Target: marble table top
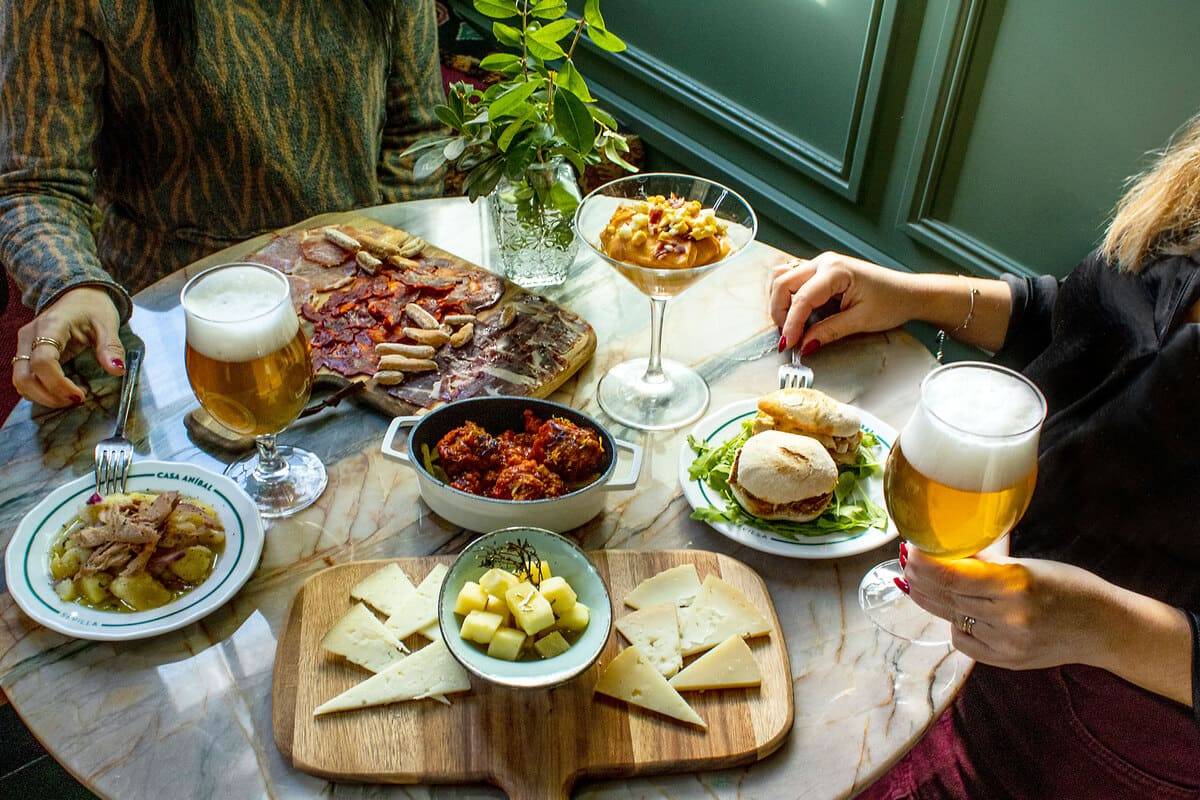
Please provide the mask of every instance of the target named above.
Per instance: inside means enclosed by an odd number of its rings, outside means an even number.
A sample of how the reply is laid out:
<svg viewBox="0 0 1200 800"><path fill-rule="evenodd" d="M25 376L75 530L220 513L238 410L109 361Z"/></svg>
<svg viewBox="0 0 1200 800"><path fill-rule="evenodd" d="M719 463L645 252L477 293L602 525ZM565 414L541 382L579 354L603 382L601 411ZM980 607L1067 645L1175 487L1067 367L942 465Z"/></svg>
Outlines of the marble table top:
<svg viewBox="0 0 1200 800"><path fill-rule="evenodd" d="M42 629L19 612L0 580L0 686L38 739L79 780L103 797L315 797L334 793L328 782L294 770L274 746L271 723L271 676L276 643L290 599L307 577L329 565L354 560L457 552L469 536L438 519L419 501L413 473L380 457L379 441L388 420L351 403L307 419L281 437L320 453L329 469L329 489L313 508L269 526L260 569L236 598L197 625L147 641L111 644L76 641ZM740 558L765 577L785 631L794 675L795 724L783 748L762 762L740 769L582 784L576 797L838 798L851 796L877 778L916 741L951 700L969 670L970 660L946 648L913 647L876 630L857 607L858 580L873 564L895 556L895 545L841 561L802 561L771 557L737 545L692 519L676 478L676 459L685 431L647 435L612 426L616 435L644 444L648 460L638 489L610 495L606 512L576 534L584 548L708 549ZM743 259L712 275L670 304L666 319L665 354L700 369L712 386L712 409L774 389L777 357L765 303L767 269L787 255L757 243ZM116 403L116 381L92 373L93 396L82 408L43 414L22 402L0 432L0 546L6 545L20 519L50 488L90 471L93 444L108 434ZM183 317L177 301L187 269L138 294L131 328L146 344L146 362L129 433L140 457L189 461L220 469L224 462L189 439L182 417L196 405L183 368ZM820 389L861 406L899 429L915 403L919 380L933 364L930 354L906 332L892 332L829 346L810 359ZM649 316L647 300L607 266L581 255L567 284L546 293L593 323L600 343L594 359L554 397L601 417L594 395L596 382L613 363L647 352ZM454 199L383 206L365 212L485 266L492 264L481 207ZM338 787L337 797L502 797L493 787Z"/></svg>

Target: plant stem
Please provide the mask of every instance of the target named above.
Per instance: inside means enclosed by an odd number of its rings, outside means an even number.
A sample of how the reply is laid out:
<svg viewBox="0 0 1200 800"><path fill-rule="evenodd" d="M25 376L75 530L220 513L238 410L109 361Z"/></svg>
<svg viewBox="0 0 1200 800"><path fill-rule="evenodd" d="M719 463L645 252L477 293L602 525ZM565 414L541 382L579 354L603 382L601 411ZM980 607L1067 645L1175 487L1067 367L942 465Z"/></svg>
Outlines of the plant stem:
<svg viewBox="0 0 1200 800"><path fill-rule="evenodd" d="M582 32L586 23L582 16L579 20L573 40L567 52L565 59L568 62L572 62L572 59L575 48L581 37Z"/></svg>
<svg viewBox="0 0 1200 800"><path fill-rule="evenodd" d="M528 20L527 16L528 6L528 0L522 0L521 5L521 13L522 25L521 29L522 37L522 74L525 79L528 80L527 45L527 36Z"/></svg>

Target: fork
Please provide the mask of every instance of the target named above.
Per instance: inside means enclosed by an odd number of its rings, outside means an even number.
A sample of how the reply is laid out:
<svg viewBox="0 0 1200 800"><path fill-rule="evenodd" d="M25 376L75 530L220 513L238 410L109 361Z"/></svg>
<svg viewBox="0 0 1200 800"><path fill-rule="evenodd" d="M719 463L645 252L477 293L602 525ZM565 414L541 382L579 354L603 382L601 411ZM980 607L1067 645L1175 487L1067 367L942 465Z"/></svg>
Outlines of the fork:
<svg viewBox="0 0 1200 800"><path fill-rule="evenodd" d="M139 348L128 352L126 370L123 378L116 422L113 435L99 442L94 450L96 492L102 496L125 491L133 455L133 444L124 434L129 412L136 389L143 353Z"/></svg>
<svg viewBox="0 0 1200 800"><path fill-rule="evenodd" d="M814 382L814 374L811 368L801 363L801 355L798 347L793 347L790 352L790 363L781 365L778 370L778 380L780 389L793 388L810 388Z"/></svg>

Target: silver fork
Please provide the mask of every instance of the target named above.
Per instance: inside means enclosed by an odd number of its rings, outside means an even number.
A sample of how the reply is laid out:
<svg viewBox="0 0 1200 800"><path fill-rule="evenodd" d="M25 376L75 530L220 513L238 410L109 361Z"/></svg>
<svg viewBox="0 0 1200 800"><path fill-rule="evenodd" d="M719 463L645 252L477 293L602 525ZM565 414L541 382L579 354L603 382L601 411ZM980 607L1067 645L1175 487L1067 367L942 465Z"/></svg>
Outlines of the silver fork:
<svg viewBox="0 0 1200 800"><path fill-rule="evenodd" d="M778 380L780 389L793 388L810 388L814 382L814 374L811 368L801 363L801 355L798 347L793 347L790 351L790 363L781 365L778 370Z"/></svg>
<svg viewBox="0 0 1200 800"><path fill-rule="evenodd" d="M129 412L136 389L143 352L139 349L128 351L126 371L123 378L116 422L113 435L97 444L94 452L96 491L102 496L125 491L133 456L133 444L124 435Z"/></svg>

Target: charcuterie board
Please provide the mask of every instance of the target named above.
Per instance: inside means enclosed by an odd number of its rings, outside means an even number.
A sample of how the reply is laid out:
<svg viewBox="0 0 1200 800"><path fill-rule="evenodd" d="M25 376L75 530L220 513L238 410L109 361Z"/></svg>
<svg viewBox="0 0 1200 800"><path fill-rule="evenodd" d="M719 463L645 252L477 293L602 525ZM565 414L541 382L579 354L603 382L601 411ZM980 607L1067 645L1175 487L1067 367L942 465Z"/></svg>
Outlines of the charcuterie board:
<svg viewBox="0 0 1200 800"><path fill-rule="evenodd" d="M559 387L591 357L597 344L594 331L585 320L540 295L534 294L449 252L363 215L326 214L211 256L195 266L203 268L236 259L259 262L281 270L290 278L294 303L311 339L316 381L339 389L352 381L364 382L361 401L391 415L412 414L456 399L491 394L546 397ZM422 306L442 321L447 316L471 318L471 337L463 344L439 343L428 357L437 367L404 374L398 383L386 385L373 379L380 367L375 345L382 343L419 344L402 333L404 327L418 327L404 311L412 305ZM460 331L464 323L443 326L447 333ZM414 253L402 246L406 244L424 245ZM354 243L340 247L335 241ZM354 246L363 243L362 254Z"/></svg>
<svg viewBox="0 0 1200 800"><path fill-rule="evenodd" d="M312 576L296 594L277 648L273 689L273 724L278 749L300 770L337 781L388 783L493 783L520 800L567 797L577 780L724 768L754 762L774 752L786 738L794 719L792 681L786 643L763 579L747 566L721 554L690 550L650 552L610 550L588 553L609 587L617 620L632 611L619 601L643 580L671 567L692 563L701 578L714 574L742 592L770 620L771 634L748 641L763 678L757 688L689 693L688 700L708 725L705 731L593 694L600 671L625 644L614 630L598 662L576 680L550 690L508 690L471 677L471 691L454 696L449 707L428 699L313 718L313 708L362 680L365 674L321 650L322 637L349 608L348 589L389 561L371 561L338 565ZM450 564L452 556L395 560L413 580L419 580L437 564Z"/></svg>

